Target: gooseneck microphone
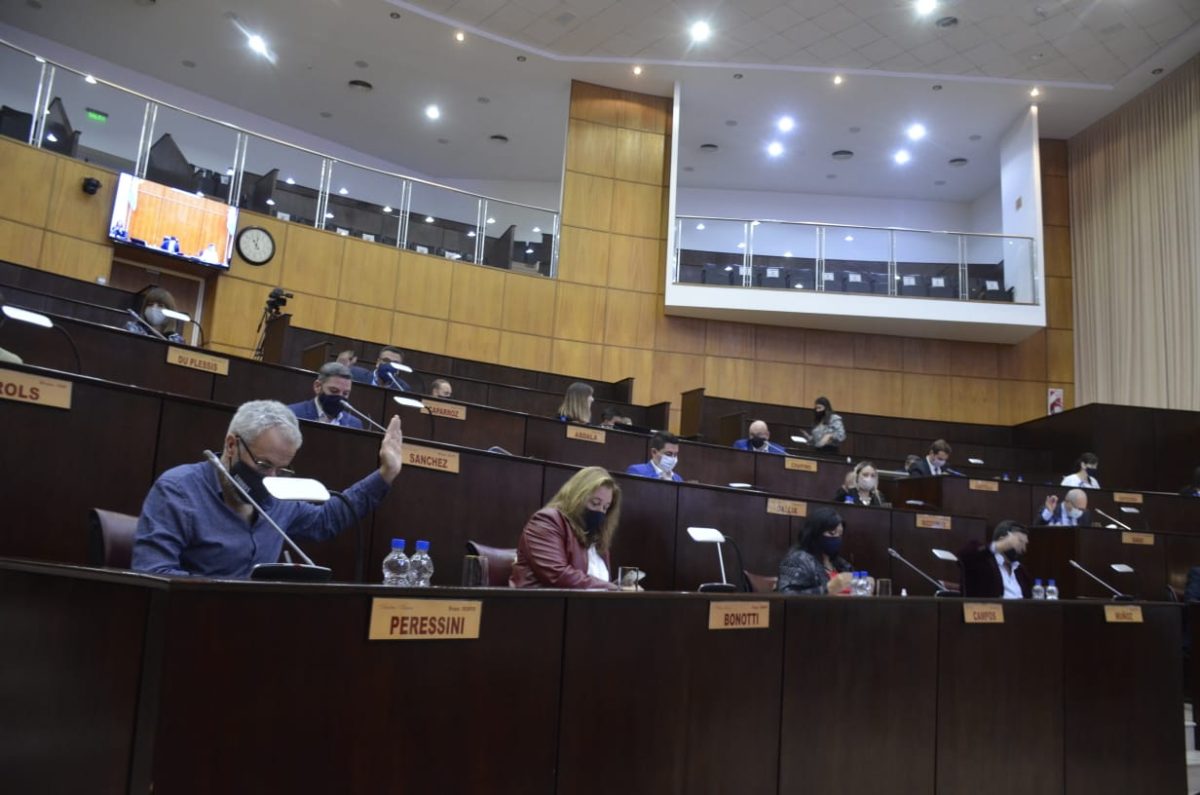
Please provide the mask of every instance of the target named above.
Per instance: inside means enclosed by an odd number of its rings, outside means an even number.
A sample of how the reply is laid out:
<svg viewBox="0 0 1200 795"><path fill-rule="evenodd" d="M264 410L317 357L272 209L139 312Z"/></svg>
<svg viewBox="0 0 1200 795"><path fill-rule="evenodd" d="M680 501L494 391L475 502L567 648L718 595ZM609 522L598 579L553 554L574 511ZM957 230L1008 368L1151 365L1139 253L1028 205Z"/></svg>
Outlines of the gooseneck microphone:
<svg viewBox="0 0 1200 795"><path fill-rule="evenodd" d="M230 484L244 501L252 506L280 536L286 545L302 559L304 564L280 563L270 563L256 564L251 571L251 579L279 580L313 582L327 582L331 577L333 572L329 568L316 565L304 552L251 496L238 479L232 475L216 455L211 450L204 450L203 454L209 462L218 472L224 482Z"/></svg>
<svg viewBox="0 0 1200 795"><path fill-rule="evenodd" d="M1114 588L1074 560L1069 560L1068 563L1073 567L1082 572L1096 582L1112 593L1114 601L1134 601L1134 596L1123 593Z"/></svg>
<svg viewBox="0 0 1200 795"><path fill-rule="evenodd" d="M934 587L935 590L934 597L959 596L961 592L945 588L943 584L909 561L901 555L894 548L888 547L887 552L890 556L906 565Z"/></svg>
<svg viewBox="0 0 1200 795"><path fill-rule="evenodd" d="M146 329L154 336L165 341L167 338L157 329L147 321L137 312L131 308L126 310L142 327Z"/></svg>
<svg viewBox="0 0 1200 795"><path fill-rule="evenodd" d="M377 430L386 434L386 429L369 416L352 406L346 399L342 398L340 402L343 407L359 418L368 423Z"/></svg>
<svg viewBox="0 0 1200 795"><path fill-rule="evenodd" d="M1095 512L1106 519L1115 524L1122 529L1129 531L1133 531L1130 526L1111 516L1100 509L1096 507Z"/></svg>

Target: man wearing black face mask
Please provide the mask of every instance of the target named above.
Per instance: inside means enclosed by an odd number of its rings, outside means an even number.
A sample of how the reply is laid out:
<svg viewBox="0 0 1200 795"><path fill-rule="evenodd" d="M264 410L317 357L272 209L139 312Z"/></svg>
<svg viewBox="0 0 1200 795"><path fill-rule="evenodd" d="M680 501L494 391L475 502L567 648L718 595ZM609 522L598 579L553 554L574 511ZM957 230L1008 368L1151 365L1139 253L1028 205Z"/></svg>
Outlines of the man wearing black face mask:
<svg viewBox="0 0 1200 795"><path fill-rule="evenodd" d="M732 446L736 449L757 452L780 454L787 454L783 448L769 441L770 433L767 424L759 419L750 423L748 431L748 437L736 440Z"/></svg>
<svg viewBox="0 0 1200 795"><path fill-rule="evenodd" d="M352 387L352 376L349 368L337 362L331 362L322 366L313 385L315 395L313 399L288 405L298 419L315 421L347 427L360 429L364 426L359 419L343 408L341 400L349 400Z"/></svg>
<svg viewBox="0 0 1200 795"><path fill-rule="evenodd" d="M963 597L1018 599L1030 597L1032 581L1027 569L1020 562L1028 547L1028 535L1025 526L1011 520L1005 520L998 524L993 533L993 542L986 547L973 540L958 553L962 576L961 590Z"/></svg>

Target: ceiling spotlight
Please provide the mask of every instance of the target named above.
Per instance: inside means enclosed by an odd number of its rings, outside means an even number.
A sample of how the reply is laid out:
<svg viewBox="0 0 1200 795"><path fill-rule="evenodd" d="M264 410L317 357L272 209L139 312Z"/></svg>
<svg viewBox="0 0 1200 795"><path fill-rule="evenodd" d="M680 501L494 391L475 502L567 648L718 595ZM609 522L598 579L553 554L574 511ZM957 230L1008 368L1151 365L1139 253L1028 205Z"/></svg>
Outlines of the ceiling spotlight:
<svg viewBox="0 0 1200 795"><path fill-rule="evenodd" d="M51 132L47 132L45 136L45 140L52 143L58 143L58 138Z"/></svg>
<svg viewBox="0 0 1200 795"><path fill-rule="evenodd" d="M1041 95L1040 88L1035 87L1030 90L1029 95L1035 98Z"/></svg>
<svg viewBox="0 0 1200 795"><path fill-rule="evenodd" d="M538 226L534 226L531 230L533 234L540 234L542 231L540 227Z"/></svg>
<svg viewBox="0 0 1200 795"><path fill-rule="evenodd" d="M457 31L454 35L455 40L460 43L465 41L465 33L462 31Z"/></svg>
<svg viewBox="0 0 1200 795"><path fill-rule="evenodd" d="M640 76L643 72L643 67L639 65L635 65L632 69L633 74L636 76Z"/></svg>
<svg viewBox="0 0 1200 795"><path fill-rule="evenodd" d="M697 43L701 43L708 40L711 35L711 29L709 25L706 21L697 21L690 26L689 33L693 41Z"/></svg>
<svg viewBox="0 0 1200 795"><path fill-rule="evenodd" d="M899 165L903 165L907 163L911 160L911 156L908 151L903 149L896 152L893 157L894 161Z"/></svg>
<svg viewBox="0 0 1200 795"><path fill-rule="evenodd" d="M524 250L525 254L529 255L534 253L534 249L531 247L529 247Z"/></svg>
<svg viewBox="0 0 1200 795"><path fill-rule="evenodd" d="M347 195L349 192L347 188L346 187L342 187L338 191L340 195Z"/></svg>
<svg viewBox="0 0 1200 795"><path fill-rule="evenodd" d="M744 249L747 247L746 246L745 242L740 242L736 245L738 249Z"/></svg>
<svg viewBox="0 0 1200 795"><path fill-rule="evenodd" d="M767 146L766 150L769 156L773 157L777 157L783 154L784 148L780 142L776 141L771 143Z"/></svg>
<svg viewBox="0 0 1200 795"><path fill-rule="evenodd" d="M1160 67L1155 67L1151 72L1152 75L1155 76L1161 75L1164 71L1164 69Z"/></svg>
<svg viewBox="0 0 1200 795"><path fill-rule="evenodd" d="M840 75L835 75L833 78L833 85L840 85L844 82L844 78Z"/></svg>
<svg viewBox="0 0 1200 795"><path fill-rule="evenodd" d="M791 258L793 257L793 253L789 250L790 251L785 251L782 256L786 258Z"/></svg>
<svg viewBox="0 0 1200 795"><path fill-rule="evenodd" d="M916 0L915 7L917 14L924 16L933 12L937 6L936 0Z"/></svg>
<svg viewBox="0 0 1200 795"><path fill-rule="evenodd" d="M275 206L276 202L271 198L267 198L265 202L266 206Z"/></svg>
<svg viewBox="0 0 1200 795"><path fill-rule="evenodd" d="M847 242L851 242L855 241L853 235L848 235L844 236L844 241Z"/></svg>
<svg viewBox="0 0 1200 795"><path fill-rule="evenodd" d="M86 83L93 85L97 84L97 80L91 74L87 74L84 79Z"/></svg>
<svg viewBox="0 0 1200 795"><path fill-rule="evenodd" d="M695 227L697 231L704 231L706 228L705 224L701 223L697 223L696 227Z"/></svg>
<svg viewBox="0 0 1200 795"><path fill-rule="evenodd" d="M783 133L791 132L795 128L795 123L793 118L789 116L783 116L778 120L777 125L778 130Z"/></svg>
<svg viewBox="0 0 1200 795"><path fill-rule="evenodd" d="M291 177L287 177L284 182L289 185L294 185L295 183L295 179Z"/></svg>
<svg viewBox="0 0 1200 795"><path fill-rule="evenodd" d="M325 218L328 219L333 219L335 215L331 212L326 212L325 214Z"/></svg>
<svg viewBox="0 0 1200 795"><path fill-rule="evenodd" d="M255 34L248 35L247 43L250 49L258 55L266 57L269 52L266 42L260 35Z"/></svg>
<svg viewBox="0 0 1200 795"><path fill-rule="evenodd" d="M436 104L432 104L427 106L424 112L427 118L432 120L436 120L440 118L440 109Z"/></svg>
<svg viewBox="0 0 1200 795"><path fill-rule="evenodd" d="M393 210L390 206L384 206L381 211L385 214L389 214L394 211Z"/></svg>
<svg viewBox="0 0 1200 795"><path fill-rule="evenodd" d="M468 238L472 238L476 237L476 232L473 230L471 230L467 232L467 236Z"/></svg>
<svg viewBox="0 0 1200 795"><path fill-rule="evenodd" d="M907 128L906 133L907 137L912 141L918 141L925 137L927 133L925 126L919 123L915 123Z"/></svg>
<svg viewBox="0 0 1200 795"><path fill-rule="evenodd" d="M434 223L435 219L431 216L426 216L424 220L425 220L425 223L430 224Z"/></svg>
<svg viewBox="0 0 1200 795"><path fill-rule="evenodd" d="M751 226L754 227L761 225L762 222L758 220L754 220L752 221L751 222Z"/></svg>
<svg viewBox="0 0 1200 795"><path fill-rule="evenodd" d="M493 217L489 217L485 220L487 224L493 224L495 223L495 219Z"/></svg>

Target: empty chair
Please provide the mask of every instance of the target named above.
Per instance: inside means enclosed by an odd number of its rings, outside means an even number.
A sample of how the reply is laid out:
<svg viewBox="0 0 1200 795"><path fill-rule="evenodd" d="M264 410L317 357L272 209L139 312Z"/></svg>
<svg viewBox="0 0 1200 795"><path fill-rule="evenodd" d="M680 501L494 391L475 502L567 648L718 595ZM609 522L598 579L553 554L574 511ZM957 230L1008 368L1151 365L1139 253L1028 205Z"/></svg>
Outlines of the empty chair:
<svg viewBox="0 0 1200 795"><path fill-rule="evenodd" d="M871 292L871 286L868 274L854 271L849 271L844 274L844 291L854 293L867 293Z"/></svg>
<svg viewBox="0 0 1200 795"><path fill-rule="evenodd" d="M91 511L89 519L88 558L90 564L115 568L129 568L131 564L132 548L137 528L138 517L96 508Z"/></svg>
<svg viewBox="0 0 1200 795"><path fill-rule="evenodd" d="M909 274L900 276L898 294L908 296L917 296L924 297L929 295L929 287L926 277L919 274Z"/></svg>
<svg viewBox="0 0 1200 795"><path fill-rule="evenodd" d="M42 148L72 157L75 156L81 131L75 130L71 125L60 97L55 97L48 107L43 135Z"/></svg>
<svg viewBox="0 0 1200 795"><path fill-rule="evenodd" d="M948 276L935 276L930 279L927 293L930 297L949 298L958 298L958 283L956 278Z"/></svg>
<svg viewBox="0 0 1200 795"><path fill-rule="evenodd" d="M4 105L0 109L0 135L16 139L28 143L32 122L32 114Z"/></svg>
<svg viewBox="0 0 1200 795"><path fill-rule="evenodd" d="M507 587L517 553L516 548L498 548L485 545L475 541L468 540L465 545L467 554L485 557L488 561L488 587Z"/></svg>
<svg viewBox="0 0 1200 795"><path fill-rule="evenodd" d="M743 570L744 577L750 593L766 593L775 591L778 577L774 575L767 575L757 574L749 571Z"/></svg>
<svg viewBox="0 0 1200 795"><path fill-rule="evenodd" d="M190 192L194 189L195 171L174 141L170 133L165 133L151 146L146 172L146 179L163 185Z"/></svg>

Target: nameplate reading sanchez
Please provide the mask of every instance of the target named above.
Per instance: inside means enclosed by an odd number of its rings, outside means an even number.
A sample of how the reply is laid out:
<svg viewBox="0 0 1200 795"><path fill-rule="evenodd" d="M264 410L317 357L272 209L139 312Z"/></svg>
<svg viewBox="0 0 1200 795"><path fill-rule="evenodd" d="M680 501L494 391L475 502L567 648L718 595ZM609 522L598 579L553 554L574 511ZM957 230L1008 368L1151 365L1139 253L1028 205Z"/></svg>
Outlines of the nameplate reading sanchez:
<svg viewBox="0 0 1200 795"><path fill-rule="evenodd" d="M482 602L475 600L450 600L383 598L373 598L368 640L433 640L478 639L481 621Z"/></svg>
<svg viewBox="0 0 1200 795"><path fill-rule="evenodd" d="M436 417L462 421L466 421L467 411L467 407L453 404L448 404L426 399L423 400L424 406L422 413L430 414Z"/></svg>
<svg viewBox="0 0 1200 795"><path fill-rule="evenodd" d="M1130 532L1122 532L1121 537L1122 544L1152 546L1156 543L1154 535L1150 533Z"/></svg>
<svg viewBox="0 0 1200 795"><path fill-rule="evenodd" d="M708 630L764 629L769 628L769 602L714 601L710 602Z"/></svg>
<svg viewBox="0 0 1200 795"><path fill-rule="evenodd" d="M170 345L167 350L167 363L174 365L199 370L227 377L229 369L229 360L221 357L180 348Z"/></svg>
<svg viewBox="0 0 1200 795"><path fill-rule="evenodd" d="M38 375L5 369L0 369L0 398L8 400L65 409L71 409L72 382L63 380L46 378Z"/></svg>
<svg viewBox="0 0 1200 795"><path fill-rule="evenodd" d="M446 451L439 449L407 444L403 444L403 449L405 457L404 461L406 465L458 474L460 470L460 459L458 453Z"/></svg>
<svg viewBox="0 0 1200 795"><path fill-rule="evenodd" d="M805 517L807 514L807 507L805 502L774 498L768 498L767 505L767 513L788 516Z"/></svg>
<svg viewBox="0 0 1200 795"><path fill-rule="evenodd" d="M1113 498L1114 502L1128 504L1144 504L1144 495L1137 493L1113 492Z"/></svg>
<svg viewBox="0 0 1200 795"><path fill-rule="evenodd" d="M1003 606L997 603L980 603L966 602L963 606L965 624L1004 624Z"/></svg>
<svg viewBox="0 0 1200 795"><path fill-rule="evenodd" d="M785 460L785 470L809 472L818 472L818 461L800 458L788 457Z"/></svg>
<svg viewBox="0 0 1200 795"><path fill-rule="evenodd" d="M1131 605L1105 605L1105 619L1107 623L1143 623L1143 618L1141 606Z"/></svg>
<svg viewBox="0 0 1200 795"><path fill-rule="evenodd" d="M566 428L566 438L571 439L600 444L606 444L606 431L588 427L568 424Z"/></svg>
<svg viewBox="0 0 1200 795"><path fill-rule="evenodd" d="M974 491L999 492L999 483L995 481L975 479L969 480L969 489Z"/></svg>
<svg viewBox="0 0 1200 795"><path fill-rule="evenodd" d="M922 528L948 530L952 529L952 517L948 516L927 514L918 514L915 521L916 526Z"/></svg>

